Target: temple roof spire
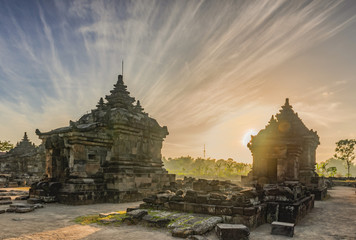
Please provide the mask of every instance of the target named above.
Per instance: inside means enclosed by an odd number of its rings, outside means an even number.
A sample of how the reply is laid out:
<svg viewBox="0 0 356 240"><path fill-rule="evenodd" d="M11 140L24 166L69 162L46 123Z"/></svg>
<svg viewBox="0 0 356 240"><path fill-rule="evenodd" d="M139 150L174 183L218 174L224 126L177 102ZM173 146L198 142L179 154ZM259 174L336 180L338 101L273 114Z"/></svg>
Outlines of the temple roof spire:
<svg viewBox="0 0 356 240"><path fill-rule="evenodd" d="M104 101L102 97L101 97L97 105L95 106L100 109L104 107Z"/></svg>
<svg viewBox="0 0 356 240"><path fill-rule="evenodd" d="M131 97L129 94L131 93L127 91L127 86L124 84L122 75L118 75L118 80L116 84L114 85L114 89L110 91L111 94L105 97L107 101L107 105L112 108L124 108L130 110L132 110L133 106L134 101L135 103L135 98Z"/></svg>
<svg viewBox="0 0 356 240"><path fill-rule="evenodd" d="M138 112L143 112L144 109L141 105L139 100L138 99L135 107L135 110Z"/></svg>
<svg viewBox="0 0 356 240"><path fill-rule="evenodd" d="M289 102L289 98L287 98L285 99L285 103L282 107L282 109L292 109L292 107Z"/></svg>
<svg viewBox="0 0 356 240"><path fill-rule="evenodd" d="M28 142L29 140L27 134L27 132L24 132L24 136L22 140L23 141L24 141Z"/></svg>

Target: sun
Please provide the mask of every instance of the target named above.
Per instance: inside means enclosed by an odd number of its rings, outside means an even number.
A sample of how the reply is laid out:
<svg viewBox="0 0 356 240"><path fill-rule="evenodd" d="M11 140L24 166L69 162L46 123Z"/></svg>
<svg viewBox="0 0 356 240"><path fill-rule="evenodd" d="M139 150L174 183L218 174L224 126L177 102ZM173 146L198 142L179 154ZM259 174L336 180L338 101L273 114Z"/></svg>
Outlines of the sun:
<svg viewBox="0 0 356 240"><path fill-rule="evenodd" d="M251 139L251 135L257 135L258 131L254 129L248 129L250 130L246 131L243 137L241 142L243 146L245 146L246 147L248 143L249 143Z"/></svg>

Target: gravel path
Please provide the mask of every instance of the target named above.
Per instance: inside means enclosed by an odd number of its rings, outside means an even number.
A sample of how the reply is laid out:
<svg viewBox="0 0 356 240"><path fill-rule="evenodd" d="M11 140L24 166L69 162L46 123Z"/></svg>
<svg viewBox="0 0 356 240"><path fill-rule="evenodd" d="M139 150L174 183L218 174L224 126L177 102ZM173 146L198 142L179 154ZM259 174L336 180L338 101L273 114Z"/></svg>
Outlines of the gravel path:
<svg viewBox="0 0 356 240"><path fill-rule="evenodd" d="M90 240L99 239L120 239L124 240L147 239L177 239L170 236L170 233L166 230L149 228L141 226L132 226L122 225L118 227L109 226L91 225L79 225L72 222L75 217L79 216L126 210L126 208L138 206L140 202L135 203L117 204L101 204L78 206L70 206L58 204L51 204L47 205L42 209L38 209L33 212L24 214L8 213L0 214L0 239L16 239L27 240L38 239L43 240L64 239L69 240L86 239ZM295 228L295 234L293 239L313 240L316 239L356 239L356 198L355 189L344 187L336 187L328 192L331 197L325 201L317 201L314 208ZM269 224L265 224L250 233L250 240L289 239L291 238L280 236L270 235L271 228ZM211 240L218 240L213 231L207 237Z"/></svg>

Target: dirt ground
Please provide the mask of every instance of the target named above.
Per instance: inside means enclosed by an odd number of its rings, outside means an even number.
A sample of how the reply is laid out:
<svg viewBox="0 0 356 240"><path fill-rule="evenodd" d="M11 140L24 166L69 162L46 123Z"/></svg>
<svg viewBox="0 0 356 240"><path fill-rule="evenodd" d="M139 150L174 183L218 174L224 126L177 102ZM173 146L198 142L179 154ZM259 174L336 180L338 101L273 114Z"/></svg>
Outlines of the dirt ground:
<svg viewBox="0 0 356 240"><path fill-rule="evenodd" d="M58 204L49 204L42 208L26 214L12 213L8 213L0 214L0 239L21 239L25 240L34 239L48 240L61 239L71 240L84 239L92 240L97 239L120 239L124 240L145 239L177 239L170 236L169 231L162 229L154 229L141 226L134 226L122 225L117 227L111 226L103 226L94 224L90 225L78 225L72 220L76 217L79 216L125 210L129 207L134 207L139 205L139 201L135 203L119 204L102 204L78 206L70 206ZM295 228L295 232L294 239L312 240L317 239L356 239L356 196L354 188L342 187L336 187L329 191L330 197L328 200L315 202L315 208ZM251 232L250 240L287 239L291 238L281 236L270 235L271 225L265 224ZM210 240L218 240L213 231L206 237Z"/></svg>

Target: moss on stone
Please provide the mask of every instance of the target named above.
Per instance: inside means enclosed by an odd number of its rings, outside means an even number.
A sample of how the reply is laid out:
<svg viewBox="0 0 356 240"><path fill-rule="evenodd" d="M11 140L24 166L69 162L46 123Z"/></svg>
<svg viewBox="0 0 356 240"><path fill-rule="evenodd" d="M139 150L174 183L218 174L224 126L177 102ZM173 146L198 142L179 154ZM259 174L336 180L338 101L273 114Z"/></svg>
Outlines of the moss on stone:
<svg viewBox="0 0 356 240"><path fill-rule="evenodd" d="M92 215L84 216L80 216L74 219L74 222L84 225L96 223L97 224L102 224L107 225L111 223L105 223L99 222L102 220L115 219L119 221L114 223L117 224L123 223L122 222L122 220L127 216L126 213L127 212L120 213L122 212L118 212L121 214L117 214L109 215L105 217L99 217L99 215Z"/></svg>
<svg viewBox="0 0 356 240"><path fill-rule="evenodd" d="M84 225L92 224L94 223L98 223L99 219L100 219L99 215L89 215L87 216L80 216L74 219L74 222Z"/></svg>

